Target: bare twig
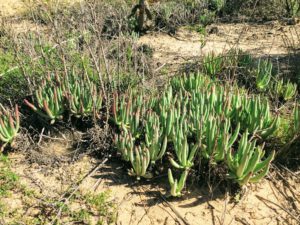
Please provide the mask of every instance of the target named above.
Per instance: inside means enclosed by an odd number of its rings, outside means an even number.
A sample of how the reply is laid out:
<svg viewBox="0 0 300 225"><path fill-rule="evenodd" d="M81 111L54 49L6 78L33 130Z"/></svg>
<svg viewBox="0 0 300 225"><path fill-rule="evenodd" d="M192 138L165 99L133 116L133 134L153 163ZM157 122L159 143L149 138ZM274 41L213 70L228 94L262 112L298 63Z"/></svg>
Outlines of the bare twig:
<svg viewBox="0 0 300 225"><path fill-rule="evenodd" d="M83 181L94 174L94 173L108 161L108 158L105 158L102 162L91 171L86 174L82 179L77 182L66 192L61 196L60 201L60 202L64 202L63 203L59 208L57 213L55 217L52 221L51 223L52 225L56 223L59 218L60 218L63 207L66 205L71 198L78 190ZM71 191L73 188L73 190L70 194L70 189ZM66 199L66 197L69 193L69 195Z"/></svg>
<svg viewBox="0 0 300 225"><path fill-rule="evenodd" d="M300 220L288 210L279 205L278 204L271 201L258 195L255 195L259 200L265 203L266 202L270 203L274 205L284 211L288 214L295 220L300 224Z"/></svg>
<svg viewBox="0 0 300 225"><path fill-rule="evenodd" d="M160 197L169 207L176 215L179 219L180 218L185 225L192 225L177 211L179 210L176 210L174 206L168 201L167 200L161 193L160 196Z"/></svg>

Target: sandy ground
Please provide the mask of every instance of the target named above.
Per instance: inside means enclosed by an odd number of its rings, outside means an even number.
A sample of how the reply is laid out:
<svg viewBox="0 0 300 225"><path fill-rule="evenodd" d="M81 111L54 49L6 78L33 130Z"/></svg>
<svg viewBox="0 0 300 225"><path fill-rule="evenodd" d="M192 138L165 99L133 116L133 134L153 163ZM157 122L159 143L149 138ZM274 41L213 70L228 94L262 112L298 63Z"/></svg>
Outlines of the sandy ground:
<svg viewBox="0 0 300 225"><path fill-rule="evenodd" d="M25 9L25 5L24 5L23 1L19 0L0 0L0 17L3 16L12 16L23 11Z"/></svg>
<svg viewBox="0 0 300 225"><path fill-rule="evenodd" d="M291 46L300 46L300 24L292 25L285 25L278 21L274 21L259 25L255 24L245 24L241 23L237 24L214 24L207 27L208 34L204 39L200 33L183 28L178 30L178 32L173 36L163 33L154 33L146 35L140 38L139 43L148 45L154 49L154 58L158 65L168 64L169 65L177 65L197 58L198 60L205 55L212 52L219 54L224 53L231 49L238 48L244 51L246 51L256 56L270 56L275 58L279 56L286 55L291 51ZM209 30L215 30L215 33L209 34Z"/></svg>
<svg viewBox="0 0 300 225"><path fill-rule="evenodd" d="M109 161L91 176L83 180L79 187L80 193L99 193L109 190L111 194L111 198L117 203L117 209L118 215L116 224L129 225L149 225L160 224L164 225L183 224L182 216L187 224L194 225L236 224L259 225L288 224L292 225L297 223L286 211L293 213L300 207L299 197L300 199L299 178L288 178L290 186L279 180L274 183L271 181L274 173L270 176L271 179L265 180L260 184L249 187L244 198L240 202L236 203L231 202L229 197L226 197L225 190L221 191L217 187L213 195L209 195L209 190L206 184L188 182L188 186L185 196L180 199L167 199L168 203L164 201L164 196L168 188L167 177L155 178L151 182L143 181L142 183L136 182L134 178L129 177L124 167L119 163ZM13 169L21 178L21 182L27 186L41 193L43 197L58 198L73 184L81 177L89 173L90 170L101 162L89 157L85 157L74 163L62 163L58 166L49 164L45 165L34 164L28 163L22 154L17 153L11 155ZM11 210L16 210L22 213L22 196L15 195L5 200ZM25 217L30 217L33 212L37 214L39 209L38 207L39 203L35 202L23 212ZM47 150L52 157L55 153L50 149L58 149L57 156L62 156L63 152L63 146L58 147L57 143L53 146L48 146Z"/></svg>

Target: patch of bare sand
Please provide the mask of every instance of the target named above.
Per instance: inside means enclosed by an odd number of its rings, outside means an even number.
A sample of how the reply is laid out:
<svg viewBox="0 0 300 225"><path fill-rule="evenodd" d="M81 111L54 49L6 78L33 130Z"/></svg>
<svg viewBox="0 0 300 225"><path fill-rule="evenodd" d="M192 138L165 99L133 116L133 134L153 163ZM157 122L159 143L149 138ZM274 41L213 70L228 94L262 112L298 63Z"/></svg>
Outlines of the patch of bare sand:
<svg viewBox="0 0 300 225"><path fill-rule="evenodd" d="M79 189L80 193L101 193L104 191L110 191L112 200L116 202L118 206L118 215L116 224L129 225L147 225L162 224L166 225L183 224L183 222L175 212L176 210L190 225L211 224L247 224L254 225L297 224L286 211L282 210L278 205L282 206L288 210L293 206L299 209L300 205L298 200L300 196L299 181L291 178L289 179L293 192L280 181L275 184L268 180L262 182L249 188L245 197L237 204L229 202L229 197L226 197L225 193L217 188L213 196L210 195L206 184L201 185L197 184L188 183L188 187L187 192L183 198L179 199L168 199L173 208L173 210L162 198L168 189L167 176L140 183L136 182L134 178L129 177L123 165L119 163L109 162L94 174L86 179L80 184ZM11 154L13 170L20 175L22 183L39 193L46 199L47 197L58 198L69 189L68 188L91 171L99 162L89 157L85 157L78 161L73 163L62 163L58 166L31 164L27 163L23 155L17 154ZM18 210L22 210L22 196L16 195L4 201L13 202L11 207L19 206ZM33 204L29 211L38 214L37 206ZM262 201L259 197L260 196L268 200L269 202ZM284 192L288 198L282 196ZM60 155L62 150L57 151Z"/></svg>
<svg viewBox="0 0 300 225"><path fill-rule="evenodd" d="M24 1L18 0L1 0L0 3L0 18L1 16L5 17L9 16L13 16L22 12L25 10L25 6L23 2Z"/></svg>
<svg viewBox="0 0 300 225"><path fill-rule="evenodd" d="M158 66L163 64L174 65L180 64L189 60L196 58L200 58L209 53L214 52L218 54L227 52L229 49L238 48L242 50L258 56L269 56L274 57L288 54L290 50L289 46L300 46L300 24L292 25L282 25L278 20L264 24L245 24L241 23L237 24L214 24L207 28L208 33L204 40L200 33L183 28L179 29L174 37L164 33L152 33L144 36L139 39L139 43L148 45L154 49L154 59ZM210 35L208 31L214 31Z"/></svg>

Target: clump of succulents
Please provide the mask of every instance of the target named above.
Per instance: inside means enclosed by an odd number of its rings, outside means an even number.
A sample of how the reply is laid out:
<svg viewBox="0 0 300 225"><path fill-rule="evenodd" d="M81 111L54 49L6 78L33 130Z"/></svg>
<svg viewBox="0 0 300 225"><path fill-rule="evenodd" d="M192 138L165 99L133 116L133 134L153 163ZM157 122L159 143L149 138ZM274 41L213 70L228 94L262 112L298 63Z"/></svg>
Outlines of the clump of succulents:
<svg viewBox="0 0 300 225"><path fill-rule="evenodd" d="M155 113L153 111L149 111L146 117L145 126L145 142L148 149L149 149L151 161L152 164L155 164L155 162L163 157L166 151L168 138L167 139L167 135L165 135L161 125L160 124L159 116Z"/></svg>
<svg viewBox="0 0 300 225"><path fill-rule="evenodd" d="M35 112L43 118L50 121L51 125L52 124L59 120L63 119L63 115L67 110L72 115L77 117L81 117L92 116L99 117L99 111L102 106L102 97L101 93L97 90L96 86L93 82L89 81L87 77L73 74L60 77L57 73L53 74L49 73L46 79L43 80L38 88L35 92L34 99L34 103L29 102L27 99L24 100L25 104L31 108Z"/></svg>
<svg viewBox="0 0 300 225"><path fill-rule="evenodd" d="M20 126L20 119L18 105L15 106L14 112L12 112L7 109L5 109L0 103L0 153L8 143L9 144L13 146L13 144L15 139L18 134Z"/></svg>
<svg viewBox="0 0 300 225"><path fill-rule="evenodd" d="M24 100L25 104L31 108L35 112L42 117L49 120L52 125L56 120L61 120L66 109L65 104L64 91L64 87L60 79L57 74L53 75L54 74L48 74L47 79L43 80L38 88L35 92L35 104L31 103L26 99Z"/></svg>
<svg viewBox="0 0 300 225"><path fill-rule="evenodd" d="M273 118L270 111L270 107L268 101L259 97L253 97L249 100L247 97L243 97L241 103L241 107L236 115L235 120L241 123L245 129L247 128L250 133L254 134L254 133L260 136L265 139L271 135L276 131L280 124L280 118L281 117L277 116Z"/></svg>
<svg viewBox="0 0 300 225"><path fill-rule="evenodd" d="M68 109L70 110L70 113L76 117L85 117L93 115L97 118L99 118L99 112L102 107L102 94L97 88L95 84L89 80L87 76L77 76L73 73L67 76L66 76L64 80L66 101L68 105Z"/></svg>
<svg viewBox="0 0 300 225"><path fill-rule="evenodd" d="M121 153L122 159L126 161L130 161L130 153L134 147L135 145L135 143L130 133L122 131L120 134L116 135L115 135L114 139L114 143L118 151Z"/></svg>
<svg viewBox="0 0 300 225"><path fill-rule="evenodd" d="M232 146L235 142L238 136L240 129L240 125L238 124L234 132L232 134L230 130L231 126L230 121L226 119L222 121L219 117L210 117L206 123L204 140L202 142L202 154L205 159L211 159L215 162L219 162L224 160L226 155L228 151L231 151Z"/></svg>
<svg viewBox="0 0 300 225"><path fill-rule="evenodd" d="M241 186L245 185L250 182L251 183L257 183L268 173L271 161L273 160L275 155L275 150L264 160L262 160L265 154L262 147L256 145L256 141L248 141L248 135L247 130L243 135L239 143L238 148L236 152L228 151L226 155L226 163L228 167L229 171L229 178L233 179Z"/></svg>
<svg viewBox="0 0 300 225"><path fill-rule="evenodd" d="M181 192L183 189L190 169L194 164L194 159L196 154L199 148L198 144L191 145L188 143L187 136L188 131L187 124L185 119L185 115L181 115L176 120L173 132L173 143L176 156L176 160L170 158L171 165L174 167L183 171L179 180L175 179L174 181L171 168L168 172L169 183L171 187L171 191L170 192L172 196L177 197L181 196Z"/></svg>
<svg viewBox="0 0 300 225"><path fill-rule="evenodd" d="M171 86L172 86L174 90L179 91L184 90L188 92L191 92L196 90L205 89L208 87L211 82L212 82L210 78L203 74L199 73L194 73L190 74L185 74L181 77L176 77L171 80Z"/></svg>
<svg viewBox="0 0 300 225"><path fill-rule="evenodd" d="M262 147L255 144L258 137L267 138L279 127L279 117L272 117L268 101L259 97L251 97L247 93L228 86L223 87L206 78L199 78L200 74L189 76L185 75L180 79L173 79L170 86L158 97L146 100L143 95L136 96L131 91L122 96L115 94L113 106L113 115L115 124L119 127L120 134L115 137L115 145L125 161L130 161L132 166L129 174L138 178L151 178L152 174L148 171L158 160L162 159L169 147L174 150L173 154L169 154L169 160L173 168L181 172L179 180L173 177L172 169L167 170L171 195L177 197L181 196L189 173L194 165L196 157L200 157L211 163L216 164L220 162L226 162L229 172L229 178L234 180L242 186L250 182L258 182L267 174L270 164L274 157L274 151L264 160L264 152ZM252 137L252 141L248 140L248 130ZM245 132L239 142L238 141L241 132ZM299 113L295 113L297 118Z"/></svg>
<svg viewBox="0 0 300 225"><path fill-rule="evenodd" d="M272 74L273 63L269 60L259 60L257 68L255 71L256 79L256 85L258 90L265 91L268 86L271 80Z"/></svg>
<svg viewBox="0 0 300 225"><path fill-rule="evenodd" d="M133 96L131 89L127 94L122 96L120 100L119 94L115 93L113 97L113 104L112 108L113 118L114 123L119 127L119 129L127 132L131 132L131 133L134 138L138 138L141 134L141 121L142 117L145 112L144 98L143 94L137 96Z"/></svg>
<svg viewBox="0 0 300 225"><path fill-rule="evenodd" d="M147 170L150 164L150 159L151 161L149 150L145 147L137 146L133 149L130 149L130 160L132 167L133 168L129 171L129 175L138 177L137 178L137 180L140 180L140 177L148 178L152 178L153 175L149 172Z"/></svg>
<svg viewBox="0 0 300 225"><path fill-rule="evenodd" d="M283 79L277 81L274 86L274 90L277 96L280 97L281 97L286 101L290 100L295 97L295 96L297 92L297 84L295 84L289 81L286 83L283 82Z"/></svg>
<svg viewBox="0 0 300 225"><path fill-rule="evenodd" d="M189 171L187 169L183 171L180 177L179 181L173 177L172 170L170 169L168 169L168 177L169 183L171 187L170 194L174 197L178 197L182 196L182 190L184 189L186 181Z"/></svg>
<svg viewBox="0 0 300 225"><path fill-rule="evenodd" d="M208 75L213 77L222 71L223 67L223 57L221 56L219 56L212 52L213 53L211 53L204 57L203 62L204 72Z"/></svg>

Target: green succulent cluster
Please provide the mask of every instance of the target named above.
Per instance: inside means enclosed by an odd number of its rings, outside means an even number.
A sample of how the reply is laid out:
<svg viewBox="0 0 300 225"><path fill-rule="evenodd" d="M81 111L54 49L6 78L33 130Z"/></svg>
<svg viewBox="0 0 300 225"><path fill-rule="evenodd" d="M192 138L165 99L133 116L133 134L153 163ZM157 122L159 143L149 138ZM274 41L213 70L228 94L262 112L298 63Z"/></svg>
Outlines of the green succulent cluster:
<svg viewBox="0 0 300 225"><path fill-rule="evenodd" d="M149 150L146 148L141 148L141 146L137 146L139 147L135 147L133 151L132 149L130 152L130 160L132 167L133 168L129 171L129 175L138 177L137 178L137 180L140 180L140 177L148 178L152 178L152 173L148 172L147 169L150 163L150 159L151 161Z"/></svg>
<svg viewBox="0 0 300 225"><path fill-rule="evenodd" d="M258 90L263 91L267 88L271 80L272 74L273 65L270 60L259 60L257 68L255 71L256 81L256 85Z"/></svg>
<svg viewBox="0 0 300 225"><path fill-rule="evenodd" d="M297 92L297 84L295 84L289 81L286 82L288 83L284 83L283 79L280 80L276 82L275 83L273 90L278 97L281 97L286 101L290 100L294 98Z"/></svg>
<svg viewBox="0 0 300 225"><path fill-rule="evenodd" d="M201 89L207 85L211 83L211 79L209 77L205 76L201 76L197 73L192 73L194 74L188 74L190 75L185 74L179 79L172 79L170 82L174 90L178 91L183 90L189 92L190 92L193 90L197 90Z"/></svg>
<svg viewBox="0 0 300 225"><path fill-rule="evenodd" d="M113 118L114 123L122 130L125 132L130 132L134 138L138 138L139 137L141 133L140 129L141 125L141 116L145 114L146 105L142 105L144 104L144 95L142 94L134 96L131 90L129 90L126 94L120 97L118 93L114 93L113 100L112 110Z"/></svg>
<svg viewBox="0 0 300 225"><path fill-rule="evenodd" d="M116 147L120 152L122 156L122 159L126 161L130 161L130 152L133 150L135 143L130 133L122 131L121 134L119 134L115 135L114 142L114 143Z"/></svg>
<svg viewBox="0 0 300 225"><path fill-rule="evenodd" d="M249 99L246 95L241 98L241 107L236 109L235 117L235 121L242 123L245 130L247 128L250 133L258 135L264 139L265 139L274 133L278 128L280 124L280 117L276 116L275 118L271 115L269 103L266 99L263 99L259 96L253 96Z"/></svg>
<svg viewBox="0 0 300 225"><path fill-rule="evenodd" d="M131 162L132 168L129 174L138 177L150 178L152 175L151 170L157 160L162 160L168 151L170 165L174 168L169 168L168 175L172 196L181 196L190 170L194 167L197 158L203 158L205 161L216 165L223 162L227 165L229 173L228 177L241 185L261 180L268 171L269 165L274 157L274 152L263 162L264 152L261 147L256 145L257 137L267 138L279 127L279 117L273 117L270 111L269 103L261 97L254 97L245 92L237 91L236 87L222 86L214 82L209 78L201 74L194 74L190 76L186 75L180 78L173 78L163 93L159 96L148 99L143 94L130 92L121 97L115 94L113 108L113 119L118 128L119 132L115 139L115 145L124 160ZM174 178L173 174L174 170L182 172L179 179ZM254 141L247 141L249 133Z"/></svg>
<svg viewBox="0 0 300 225"><path fill-rule="evenodd" d="M146 116L145 125L145 143L147 148L149 149L151 161L152 164L155 164L155 161L160 160L164 155L166 151L167 146L168 138L160 124L160 119L158 115L154 112L153 111L149 111Z"/></svg>
<svg viewBox="0 0 300 225"><path fill-rule="evenodd" d="M193 132L198 129L200 123L207 123L209 116L215 117L220 115L223 119L228 119L233 125L241 124L241 130L247 129L252 134L258 135L265 139L274 133L280 124L280 119L278 116L274 117L271 113L269 103L266 99L260 96L256 96L250 95L245 92L238 91L237 88L225 87L215 84L212 81L202 82L203 86L199 88L198 81L192 78L189 87L196 87L195 89L191 88L187 91L177 91L175 98L180 99L186 104L186 110L188 114L188 119L189 131ZM175 84L177 88L180 81L173 81L170 85ZM198 74L198 76L203 76L205 75Z"/></svg>
<svg viewBox="0 0 300 225"><path fill-rule="evenodd" d="M243 135L239 143L237 151L233 153L233 151L228 151L226 158L226 163L228 167L229 171L229 177L235 180L240 186L245 185L249 182L254 183L258 182L268 173L271 161L273 160L275 155L275 151L273 151L264 161L260 160L264 157L264 152L260 146L256 146L256 141L252 141L252 142L248 140L248 135L247 130Z"/></svg>
<svg viewBox="0 0 300 225"><path fill-rule="evenodd" d="M211 53L204 57L203 62L203 64L204 72L208 75L212 77L216 76L216 75L222 71L223 67L223 60L222 56L219 56L212 52L213 53Z"/></svg>
<svg viewBox="0 0 300 225"><path fill-rule="evenodd" d="M84 77L77 76L73 73L67 76L65 80L66 96L69 109L72 115L79 117L86 117L92 115L96 116L94 117L99 119L99 112L102 107L102 102L103 100L101 92L97 88L95 84L89 80L87 76L82 76Z"/></svg>
<svg viewBox="0 0 300 225"><path fill-rule="evenodd" d="M176 156L176 162L174 159L170 158L170 163L171 161L172 166L178 169L190 169L194 164L194 159L198 149L198 145L196 144L189 144L187 138L187 134L186 129L183 127L186 126L186 121L182 118L179 125L174 127L174 134L173 141L174 149Z"/></svg>
<svg viewBox="0 0 300 225"><path fill-rule="evenodd" d="M6 110L0 103L0 152L2 151L7 144L13 145L15 138L18 134L20 126L20 119L18 105L15 106L14 112L10 112L7 108Z"/></svg>
<svg viewBox="0 0 300 225"><path fill-rule="evenodd" d="M178 197L182 196L182 190L184 189L186 181L189 171L190 170L184 170L181 175L179 181L173 177L172 170L170 169L168 169L168 177L169 183L171 187L171 188L170 192L171 196Z"/></svg>
<svg viewBox="0 0 300 225"><path fill-rule="evenodd" d="M51 74L49 73L46 79L42 81L38 88L35 92L35 98L37 105L32 104L26 99L24 100L25 104L31 108L35 112L42 117L49 120L52 125L56 120L61 120L66 109L64 102L64 87L62 82L57 74Z"/></svg>
<svg viewBox="0 0 300 225"><path fill-rule="evenodd" d="M101 92L97 91L97 87L95 83L89 81L86 75L79 75L72 73L67 75L51 74L49 73L46 79L41 82L39 88L35 91L34 100L35 104L31 103L26 99L24 100L25 104L31 108L35 112L43 118L50 121L51 124L55 123L58 119L59 120L63 119L63 114L67 111L72 115L78 117L83 117L92 116L99 117L99 111L102 106L102 97Z"/></svg>
<svg viewBox="0 0 300 225"><path fill-rule="evenodd" d="M202 154L205 159L212 159L213 162L219 162L224 160L226 155L232 148L232 146L236 141L238 137L240 129L240 125L238 124L233 134L229 131L231 127L229 119L222 120L219 118L210 117L207 121L205 127L205 132L204 139L202 147Z"/></svg>

